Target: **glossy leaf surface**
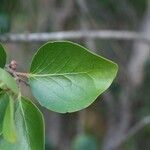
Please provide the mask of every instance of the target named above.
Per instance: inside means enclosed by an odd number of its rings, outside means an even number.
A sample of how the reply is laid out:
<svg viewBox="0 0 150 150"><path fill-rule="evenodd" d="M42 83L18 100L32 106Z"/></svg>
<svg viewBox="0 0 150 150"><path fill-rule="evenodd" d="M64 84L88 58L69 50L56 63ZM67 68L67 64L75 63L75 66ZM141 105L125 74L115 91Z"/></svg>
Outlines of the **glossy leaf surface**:
<svg viewBox="0 0 150 150"><path fill-rule="evenodd" d="M17 132L17 142L14 144L12 144L1 138L0 141L0 149L11 150L44 150L44 128L43 117L41 113L38 109L32 102L27 99L22 97L16 104L15 119L16 126Z"/></svg>
<svg viewBox="0 0 150 150"><path fill-rule="evenodd" d="M11 90L13 93L18 94L19 93L19 89L15 80L9 73L4 70L0 68L0 88L4 90Z"/></svg>
<svg viewBox="0 0 150 150"><path fill-rule="evenodd" d="M16 130L14 116L14 102L12 98L10 96L9 98L9 103L6 110L3 122L3 128L2 132L4 139L5 139L9 142L14 143L16 142Z"/></svg>
<svg viewBox="0 0 150 150"><path fill-rule="evenodd" d="M116 64L104 58L92 53L88 50L80 45L69 42L51 42L53 43L48 43L42 46L38 51L34 57L31 66L29 78L32 91L33 95L36 97L40 104L53 111L60 112L60 113L71 112L77 111L87 107L103 92L110 86L112 82L116 75L118 68Z"/></svg>
<svg viewBox="0 0 150 150"><path fill-rule="evenodd" d="M1 136L2 132L3 121L5 113L9 100L9 98L7 94L3 92L0 92L0 134Z"/></svg>

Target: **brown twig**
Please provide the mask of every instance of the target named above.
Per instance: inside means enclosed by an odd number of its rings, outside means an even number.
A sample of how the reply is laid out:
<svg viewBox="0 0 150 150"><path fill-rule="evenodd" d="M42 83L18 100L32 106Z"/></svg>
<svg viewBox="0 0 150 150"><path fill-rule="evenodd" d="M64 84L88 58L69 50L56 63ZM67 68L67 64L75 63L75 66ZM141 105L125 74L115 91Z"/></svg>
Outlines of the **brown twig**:
<svg viewBox="0 0 150 150"><path fill-rule="evenodd" d="M15 70L10 67L10 65L6 65L6 68L5 66L6 71L12 75L15 79L16 81L21 82L28 86L30 85L26 82L28 81L25 81L23 78L22 80L22 76L24 78L28 78L29 76L29 74L27 73L20 72L16 72Z"/></svg>

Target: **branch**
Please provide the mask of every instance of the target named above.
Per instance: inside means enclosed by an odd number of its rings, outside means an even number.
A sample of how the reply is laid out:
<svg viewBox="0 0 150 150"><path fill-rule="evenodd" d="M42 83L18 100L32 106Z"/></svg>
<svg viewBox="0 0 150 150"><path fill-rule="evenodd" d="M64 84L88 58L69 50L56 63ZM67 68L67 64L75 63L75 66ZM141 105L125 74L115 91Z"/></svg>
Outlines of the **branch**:
<svg viewBox="0 0 150 150"><path fill-rule="evenodd" d="M137 131L139 131L145 127L145 126L150 124L150 116L148 116L144 118L133 126L121 140L120 138L120 143L123 143L124 142L129 138L133 136L137 133L139 132Z"/></svg>
<svg viewBox="0 0 150 150"><path fill-rule="evenodd" d="M136 134L136 133L147 125L150 124L150 116L148 116L144 118L133 127L130 129L126 137L127 138L128 138Z"/></svg>
<svg viewBox="0 0 150 150"><path fill-rule="evenodd" d="M125 142L126 142L126 140L130 138L140 131L142 129L147 125L150 124L150 116L148 116L144 118L133 126L132 128L127 131L127 133L121 136L118 137L120 138L116 140L115 135L113 138L112 136L110 140L109 138L109 143L108 143L110 147L109 148L105 147L103 148L106 149L111 150L109 149L113 150L112 149L114 150L114 146L113 148L112 145L115 145L116 146L115 149L116 149Z"/></svg>
<svg viewBox="0 0 150 150"><path fill-rule="evenodd" d="M8 34L0 35L0 42L42 42L52 40L58 40L73 39L90 38L94 39L111 40L138 40L150 43L150 38L149 36L145 36L145 34L135 32L131 31L124 31L106 30L93 30L83 31L77 30L79 31L65 31L46 33L28 33L16 34L12 33Z"/></svg>
<svg viewBox="0 0 150 150"><path fill-rule="evenodd" d="M29 86L29 83L25 80L21 78L23 77L24 78L28 78L28 73L18 72L17 72L14 70L8 65L5 66L6 71L12 75L15 79L17 81L19 82L17 83L21 82L25 84L27 86Z"/></svg>

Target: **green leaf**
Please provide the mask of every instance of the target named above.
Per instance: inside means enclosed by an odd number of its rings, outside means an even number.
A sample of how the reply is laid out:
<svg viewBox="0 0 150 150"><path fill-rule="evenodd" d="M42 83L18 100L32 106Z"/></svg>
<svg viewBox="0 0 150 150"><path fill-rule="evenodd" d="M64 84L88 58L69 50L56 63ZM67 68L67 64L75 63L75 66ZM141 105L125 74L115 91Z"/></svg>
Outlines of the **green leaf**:
<svg viewBox="0 0 150 150"><path fill-rule="evenodd" d="M112 82L116 75L118 68L116 64L110 61L91 52L85 48L77 44L70 42L54 42L50 43L47 43L41 47L33 58L30 70L29 79L33 95L36 97L40 104L53 111L60 112L60 113L71 112L77 111L87 107L103 92L110 86Z"/></svg>
<svg viewBox="0 0 150 150"><path fill-rule="evenodd" d="M7 94L3 92L0 92L0 134L1 136L2 132L3 121L5 113L9 100L9 98Z"/></svg>
<svg viewBox="0 0 150 150"><path fill-rule="evenodd" d="M3 131L2 129L4 139L5 139L10 142L13 143L17 142L16 141L16 131L14 119L14 102L12 98L10 96L9 99L9 103L6 110L3 122Z"/></svg>
<svg viewBox="0 0 150 150"><path fill-rule="evenodd" d="M6 62L6 53L2 45L0 43L0 67L3 68L5 66Z"/></svg>
<svg viewBox="0 0 150 150"><path fill-rule="evenodd" d="M38 109L32 102L27 99L22 97L21 99L17 101L16 106L15 116L15 120L17 132L17 142L14 144L12 144L1 138L0 141L0 149L9 150L44 150L44 124L43 117L41 113Z"/></svg>
<svg viewBox="0 0 150 150"><path fill-rule="evenodd" d="M13 93L18 94L19 93L19 89L16 82L12 76L7 72L4 70L0 68L0 88L4 90L11 90Z"/></svg>

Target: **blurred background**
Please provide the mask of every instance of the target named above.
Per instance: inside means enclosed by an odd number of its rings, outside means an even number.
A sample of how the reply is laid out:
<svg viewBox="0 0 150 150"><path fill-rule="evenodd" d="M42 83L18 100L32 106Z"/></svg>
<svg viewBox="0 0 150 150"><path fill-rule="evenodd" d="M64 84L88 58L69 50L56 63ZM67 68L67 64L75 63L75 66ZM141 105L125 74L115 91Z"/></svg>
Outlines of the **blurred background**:
<svg viewBox="0 0 150 150"><path fill-rule="evenodd" d="M117 77L109 89L96 100L91 106L84 110L70 114L60 114L49 111L43 108L40 109L43 111L46 123L46 150L150 150L150 0L0 0L0 40L6 49L8 54L8 63L15 58L18 64L18 70L25 71L25 72L29 70L30 62L33 55L42 44L49 40L53 40L53 38L41 40L43 37L38 34L37 41L28 40L28 36L23 40L19 36L20 40L15 40L15 34L46 33L56 33L61 36L62 32L65 34L68 31L76 31L87 34L78 38L68 38L66 39L81 44L99 54L118 63L119 67L119 71ZM22 85L22 91L24 95L33 98L30 92L30 88L23 84ZM96 31L99 37L95 38L91 36L91 31ZM54 40L67 40L62 36L60 39L59 36L54 38ZM117 33L112 31L119 31L119 38L115 39ZM134 31L134 35L132 38L130 31ZM108 30L110 32L101 32Z"/></svg>

